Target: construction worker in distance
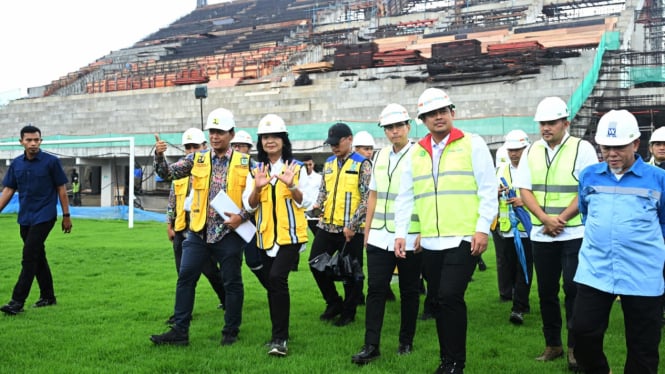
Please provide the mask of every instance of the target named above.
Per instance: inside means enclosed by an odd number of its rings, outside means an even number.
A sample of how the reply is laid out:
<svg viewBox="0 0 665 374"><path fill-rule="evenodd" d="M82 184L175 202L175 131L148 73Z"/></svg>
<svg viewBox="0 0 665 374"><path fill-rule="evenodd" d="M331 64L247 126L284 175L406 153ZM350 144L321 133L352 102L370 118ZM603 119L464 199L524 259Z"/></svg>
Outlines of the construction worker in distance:
<svg viewBox="0 0 665 374"><path fill-rule="evenodd" d="M226 293L226 300L221 345L226 346L233 344L237 341L242 317L242 307L244 296L241 267L242 263L242 249L245 242L235 229L250 218L250 213L243 209L242 197L250 164L250 156L232 150L230 143L235 134L235 120L231 112L223 108L212 110L208 117L206 127L208 131L211 149L197 152L189 155L172 164L167 163L164 156L168 144L156 135L155 156L155 170L158 175L166 180L174 180L191 176L194 193L190 214L189 232L183 244L183 255L176 290L174 313L176 322L167 333L149 337L155 345L187 345L189 341L189 328L195 297L195 287L205 263L212 255L220 265ZM218 212L208 205L222 190L240 210L237 214L230 212Z"/></svg>
<svg viewBox="0 0 665 374"><path fill-rule="evenodd" d="M323 178L316 204L323 207L323 215L318 224L318 230L311 246L309 262L325 252L332 256L338 251L342 251L362 266L363 260L364 231L361 226L365 219L369 180L371 176L371 162L352 150L353 135L349 126L343 123L336 123L329 128L325 144L330 144L333 154L324 163ZM343 281L345 296L343 300L339 295L332 276L311 266L310 270L327 305L325 311L319 316L322 321L331 321L339 315L334 324L339 327L348 325L354 321L357 308L361 298L363 281L362 277L354 277Z"/></svg>
<svg viewBox="0 0 665 374"><path fill-rule="evenodd" d="M238 130L235 134L234 138L232 139L230 143L234 150L242 153L249 154L253 146L253 142L250 134L243 130Z"/></svg>
<svg viewBox="0 0 665 374"><path fill-rule="evenodd" d="M525 256L527 272L526 277L517 255L513 228L509 216L509 205L514 208L524 205L519 196L519 192L515 190L516 197L507 196L509 190L513 189L512 182L522 156L530 143L527 134L521 130L511 130L505 137L505 141L502 148L506 150L508 162L498 164L496 173L499 184L498 192L499 210L496 227L492 232L495 249L499 295L501 301L512 301L512 306L509 321L514 324L522 324L524 320L524 314L530 312L529 297L533 272L533 259L530 240L521 222L518 226Z"/></svg>
<svg viewBox="0 0 665 374"><path fill-rule="evenodd" d="M172 181L167 206L166 221L167 219L167 234L168 238L172 243L176 269L176 275L180 271L182 256L182 244L187 235L187 228L189 221L189 212L192 201L187 198L191 190L190 181L190 177L185 177ZM222 276L217 264L211 255L203 265L202 273L208 280L219 300L218 308L223 310L225 302L225 293ZM189 128L182 135L182 140L181 144L184 146L186 155L205 149L207 142L203 131L197 128ZM171 325L175 323L175 318L173 314L167 321L167 324Z"/></svg>
<svg viewBox="0 0 665 374"><path fill-rule="evenodd" d="M268 354L275 356L286 356L288 352L287 343L289 336L290 298L288 283L288 277L295 259L301 251L305 250L308 239L307 224L304 210L312 203L306 200L302 188L305 181L300 178L306 171L302 163L293 158L292 147L284 120L277 115L269 114L261 119L258 125L257 156L258 163L248 176L243 197L245 209L256 214L257 231L256 238L258 247L262 250L262 259L268 278L268 301L272 326L272 331Z"/></svg>
<svg viewBox="0 0 665 374"><path fill-rule="evenodd" d="M408 232L415 214L420 224L420 245L423 250L424 271L433 300L432 313L435 317L439 344L439 365L435 373L463 373L466 361L467 309L465 293L477 264L477 257L487 249L490 227L498 210L496 177L492 157L486 144L480 136L463 132L453 126L455 107L447 93L437 88L428 88L418 97L418 117L430 132L416 144L410 152L411 156L403 160L402 175L399 192L395 200L395 239L394 254L402 259L406 256Z"/></svg>
<svg viewBox="0 0 665 374"><path fill-rule="evenodd" d="M647 165L639 155L640 133L637 119L627 110L611 110L600 118L595 136L604 162L584 168L579 177L579 207L585 227L584 237L579 254L579 264L574 278L577 290L571 329L576 341L575 355L583 373L612 373L602 346L608 326L610 313L618 295L624 318L626 350L627 354L623 369L623 373L644 373L655 374L659 372L659 345L661 338L662 294L665 289L662 275L665 258L665 171Z"/></svg>
<svg viewBox="0 0 665 374"><path fill-rule="evenodd" d="M367 251L368 291L366 302L365 333L364 345L360 352L352 357L352 362L361 365L369 363L380 356L380 338L384 317L387 295L390 290L390 284L395 267L399 268L399 284L401 299L401 319L399 337L398 355L410 354L413 348L419 304L419 290L422 259L418 245L419 226L417 221L413 220L409 229L407 253L404 257L397 257L394 252L395 212L393 203L398 191L402 172L403 160L409 157L412 144L409 140L410 118L406 109L398 104L389 104L382 111L378 121L392 146L380 150L375 159L370 182L365 229L365 246Z"/></svg>
<svg viewBox="0 0 665 374"><path fill-rule="evenodd" d="M368 132L363 130L356 133L353 138L353 143L354 151L367 159L371 161L373 156L376 145L373 136Z"/></svg>
<svg viewBox="0 0 665 374"><path fill-rule="evenodd" d="M263 263L261 259L261 251L256 245L256 240L252 240L245 244L243 250L245 262L262 286L268 291L268 282L267 275L263 268ZM243 153L248 155L253 147L253 142L250 134L243 130L238 130L230 143L234 151ZM250 167L254 167L254 161L250 159ZM249 219L255 224L253 216Z"/></svg>
<svg viewBox="0 0 665 374"><path fill-rule="evenodd" d="M578 263L578 254L584 232L578 209L578 195L577 191L579 175L584 168L598 162L596 151L590 143L579 138L570 136L567 131L570 124L567 104L560 97L546 97L538 104L534 118L539 125L542 138L531 145L526 156L521 160L516 174L513 178L513 185L520 190L520 197L529 211L533 227L530 234L535 270L538 281L538 293L546 347L542 354L535 358L539 361L550 361L563 356L563 351L561 334L562 327L568 327L572 317L576 290L573 279ZM567 338L569 370L577 371L577 365L574 355L575 339L569 332ZM562 323L559 292L562 277L565 302L566 322Z"/></svg>
<svg viewBox="0 0 665 374"><path fill-rule="evenodd" d="M649 151L652 157L650 159L648 163L659 167L665 170L665 125L655 130L652 134L649 143Z"/></svg>

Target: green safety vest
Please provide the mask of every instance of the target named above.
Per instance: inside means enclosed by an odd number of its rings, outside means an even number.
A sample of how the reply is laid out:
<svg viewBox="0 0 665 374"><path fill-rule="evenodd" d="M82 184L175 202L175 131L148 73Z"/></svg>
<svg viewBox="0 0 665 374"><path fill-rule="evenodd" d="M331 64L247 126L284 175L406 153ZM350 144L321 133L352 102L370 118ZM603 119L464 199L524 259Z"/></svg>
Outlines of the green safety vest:
<svg viewBox="0 0 665 374"><path fill-rule="evenodd" d="M472 148L471 135L464 133L454 128L450 135L450 139L443 152L437 167L433 168L431 145L431 135L426 136L416 145L412 151L413 183L415 211L420 223L422 237L459 236L469 236L475 234L478 217L479 199L477 195L477 186L472 167ZM433 170L439 174L436 185L432 174Z"/></svg>
<svg viewBox="0 0 665 374"><path fill-rule="evenodd" d="M573 173L581 139L569 136L561 145L552 160L548 163L548 156L546 147L543 142L536 142L529 149L527 158L531 176L533 194L541 208L547 215L556 217L566 209L577 195L579 182ZM577 214L566 222L566 227L582 226L581 215ZM542 222L530 211L533 226L543 226Z"/></svg>
<svg viewBox="0 0 665 374"><path fill-rule="evenodd" d="M373 175L376 185L376 189L377 196L375 209L371 224L371 229L385 229L391 233L395 233L395 212L394 203L395 199L398 195L403 166L402 160L406 157L411 157L410 153L411 149L406 150L398 160L391 174L390 169L390 159L391 147L381 149L377 156L373 171ZM412 214L409 229L410 234L418 233L420 229L417 215Z"/></svg>

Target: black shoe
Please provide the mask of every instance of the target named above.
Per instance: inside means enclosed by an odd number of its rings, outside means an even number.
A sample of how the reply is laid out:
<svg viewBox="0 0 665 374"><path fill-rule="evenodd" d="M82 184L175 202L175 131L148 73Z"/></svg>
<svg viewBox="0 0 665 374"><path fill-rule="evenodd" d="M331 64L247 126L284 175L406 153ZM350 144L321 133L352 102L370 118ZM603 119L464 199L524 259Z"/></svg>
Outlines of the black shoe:
<svg viewBox="0 0 665 374"><path fill-rule="evenodd" d="M23 304L12 300L10 302L0 307L0 311L1 311L7 315L16 315L24 311L23 308Z"/></svg>
<svg viewBox="0 0 665 374"><path fill-rule="evenodd" d="M325 321L329 321L333 319L337 316L341 314L343 309L343 305L341 301L333 304L328 304L326 310L320 315L320 319Z"/></svg>
<svg viewBox="0 0 665 374"><path fill-rule="evenodd" d="M40 298L33 306L34 308L38 308L43 307L55 305L57 304L55 296L54 298Z"/></svg>
<svg viewBox="0 0 665 374"><path fill-rule="evenodd" d="M342 327L347 325L355 321L355 320L354 316L351 316L342 314L339 318L334 324L334 325L338 327Z"/></svg>
<svg viewBox="0 0 665 374"><path fill-rule="evenodd" d="M380 352L377 346L373 345L365 345L358 354L352 356L352 363L359 365L363 365L367 364L376 359L380 357Z"/></svg>
<svg viewBox="0 0 665 374"><path fill-rule="evenodd" d="M462 367L455 362L453 362L443 361L437 369L434 374L463 374L464 372Z"/></svg>
<svg viewBox="0 0 665 374"><path fill-rule="evenodd" d="M163 334L159 335L152 335L149 339L156 345L189 345L188 337L188 333L180 331L172 327L169 331Z"/></svg>
<svg viewBox="0 0 665 374"><path fill-rule="evenodd" d="M233 344L237 342L238 338L237 334L224 334L223 332L222 337L222 339L220 344L223 346L228 346Z"/></svg>
<svg viewBox="0 0 665 374"><path fill-rule="evenodd" d="M284 357L287 355L288 351L287 345L287 341L283 339L274 339L270 346L270 350L268 352L269 355L275 356Z"/></svg>
<svg viewBox="0 0 665 374"><path fill-rule="evenodd" d="M510 322L516 325L522 325L524 321L524 318L523 313L514 311L512 311L510 315L509 320Z"/></svg>
<svg viewBox="0 0 665 374"><path fill-rule="evenodd" d="M404 344L400 343L398 347L397 354L400 355L406 355L411 353L413 349L413 348L412 344Z"/></svg>

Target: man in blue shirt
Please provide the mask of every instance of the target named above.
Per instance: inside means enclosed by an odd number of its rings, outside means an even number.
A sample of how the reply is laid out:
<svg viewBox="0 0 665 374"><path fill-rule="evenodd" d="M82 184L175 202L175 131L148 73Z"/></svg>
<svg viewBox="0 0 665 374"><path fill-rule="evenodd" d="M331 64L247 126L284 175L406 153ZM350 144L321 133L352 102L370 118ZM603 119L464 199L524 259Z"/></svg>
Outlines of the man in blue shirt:
<svg viewBox="0 0 665 374"><path fill-rule="evenodd" d="M64 233L70 233L72 226L70 217L66 184L68 180L58 158L41 151L41 131L36 127L29 125L22 128L20 132L20 142L24 149L24 154L15 158L12 162L3 180L4 187L0 196L0 212L5 208L15 192L19 191L19 205L18 222L20 226L20 235L23 241L22 268L10 302L0 308L2 312L8 315L15 315L23 311L23 306L29 294L34 278L36 278L40 288L40 297L33 307L42 307L56 304L52 276L46 256L44 243L57 219L57 199L59 198L63 213L62 229Z"/></svg>
<svg viewBox="0 0 665 374"><path fill-rule="evenodd" d="M610 311L616 297L620 296L624 316L627 356L624 368L625 373L657 373L659 360L658 348L661 336L661 309L664 286L663 267L665 260L665 244L662 236L665 230L665 171L646 164L637 153L640 141L640 133L636 117L624 110L611 110L600 119L595 138L605 162L587 167L580 175L579 192L579 209L585 224L584 238L579 254L579 263L574 280L578 286L571 329L576 339L575 355L581 369L586 373L609 373L610 369L603 348L603 338L608 325Z"/></svg>

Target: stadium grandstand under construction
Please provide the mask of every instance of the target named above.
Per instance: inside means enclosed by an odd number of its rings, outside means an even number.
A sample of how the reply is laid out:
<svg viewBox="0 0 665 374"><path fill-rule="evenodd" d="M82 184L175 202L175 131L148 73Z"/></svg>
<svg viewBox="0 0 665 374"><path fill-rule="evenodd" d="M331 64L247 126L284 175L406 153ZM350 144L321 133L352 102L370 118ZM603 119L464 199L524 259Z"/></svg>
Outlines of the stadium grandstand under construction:
<svg viewBox="0 0 665 374"><path fill-rule="evenodd" d="M319 164L331 151L323 145L328 126L338 121L348 123L354 131L367 130L377 138L379 147L387 144L376 124L381 109L390 102L401 103L415 115L417 97L428 87L444 88L456 104L456 127L482 135L493 150L502 143L504 134L513 129L523 129L534 139L540 136L532 115L538 102L545 96L561 96L571 108L571 133L592 140L598 118L611 109L627 109L637 116L642 134L641 155L648 156L647 142L654 129L665 125L665 8L661 0L503 1L475 0L238 0L208 5L205 0L197 0L191 12L126 48L112 52L45 85L28 89L28 96L0 106L0 159L11 160L23 150L15 141L21 127L30 122L41 128L47 141L42 148L60 156L66 170L76 169L82 174L83 190L99 206L117 205L121 189L126 186L131 164L144 168L142 186L146 194L160 196L169 186L154 178L151 163L155 132L173 145L166 154L174 161L181 153L180 134L189 127L200 127L208 112L221 106L235 113L237 125L254 136L260 117L273 112L286 120L295 155L313 154ZM422 125L414 125L410 136L415 140L427 132ZM162 198L155 206L164 207Z"/></svg>

